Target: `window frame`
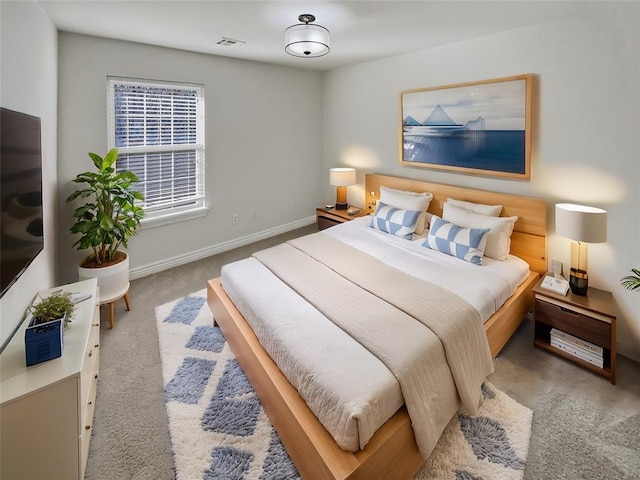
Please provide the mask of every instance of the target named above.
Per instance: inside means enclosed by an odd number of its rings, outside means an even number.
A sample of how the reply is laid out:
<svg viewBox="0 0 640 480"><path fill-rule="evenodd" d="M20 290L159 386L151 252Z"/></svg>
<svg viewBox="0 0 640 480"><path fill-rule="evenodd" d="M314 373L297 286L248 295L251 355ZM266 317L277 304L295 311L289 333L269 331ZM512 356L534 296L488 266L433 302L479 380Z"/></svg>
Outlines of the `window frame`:
<svg viewBox="0 0 640 480"><path fill-rule="evenodd" d="M160 154L169 152L190 151L195 151L195 188L196 192L193 198L168 203L160 206L144 205L145 215L141 223L147 227L164 225L184 220L201 217L207 214L208 210L206 199L205 152L205 101L203 84L176 82L113 76L107 76L107 108L108 142L109 149L118 147L119 155L146 154ZM116 146L116 135L115 86L123 84L146 87L178 90L185 89L196 91L196 142L184 144L148 145L120 147ZM145 156L145 168L148 161Z"/></svg>

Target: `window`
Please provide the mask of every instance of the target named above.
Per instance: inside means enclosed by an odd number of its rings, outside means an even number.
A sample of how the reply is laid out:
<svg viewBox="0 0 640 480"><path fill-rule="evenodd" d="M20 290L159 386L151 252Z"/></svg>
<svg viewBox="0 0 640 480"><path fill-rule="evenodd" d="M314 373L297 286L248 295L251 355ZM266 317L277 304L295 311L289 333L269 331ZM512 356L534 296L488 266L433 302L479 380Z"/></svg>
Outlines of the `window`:
<svg viewBox="0 0 640 480"><path fill-rule="evenodd" d="M206 212L204 178L205 153L204 130L204 86L195 84L183 84L108 77L108 90L109 148L118 148L119 156L116 165L118 171L130 170L136 174L140 181L132 186L144 195L145 221L156 219L170 220L185 216L190 217L202 215Z"/></svg>

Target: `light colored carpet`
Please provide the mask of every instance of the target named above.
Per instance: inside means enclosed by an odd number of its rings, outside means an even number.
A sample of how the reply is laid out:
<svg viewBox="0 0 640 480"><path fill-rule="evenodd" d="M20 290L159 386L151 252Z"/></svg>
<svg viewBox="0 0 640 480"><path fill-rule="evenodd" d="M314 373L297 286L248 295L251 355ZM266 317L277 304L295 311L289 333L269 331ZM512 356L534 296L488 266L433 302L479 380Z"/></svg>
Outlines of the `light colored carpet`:
<svg viewBox="0 0 640 480"><path fill-rule="evenodd" d="M132 310L126 312L124 302L117 302L114 330L109 329L109 308L104 306L101 313L100 370L96 407L85 480L175 480L175 472L165 403L155 315L156 306L204 288L207 280L218 277L224 264L248 257L254 252L315 231L315 225L307 227L132 281L130 292ZM533 321L529 314L495 361L495 372L488 379L498 389L534 411L533 424L524 480L576 480L587 479L640 480L640 364L620 355L617 360L617 384L612 385L605 379L547 352L533 348Z"/></svg>
<svg viewBox="0 0 640 480"><path fill-rule="evenodd" d="M299 478L296 470L269 421L256 396L219 329L212 325L212 317L206 302L206 289L160 306L155 309L163 376L164 390L176 475L179 480L214 479L245 480L291 480ZM523 478L531 430L532 412L487 382L483 387L484 403L478 416L469 416L463 410L450 422L426 465L416 476L416 480L481 480L519 480Z"/></svg>

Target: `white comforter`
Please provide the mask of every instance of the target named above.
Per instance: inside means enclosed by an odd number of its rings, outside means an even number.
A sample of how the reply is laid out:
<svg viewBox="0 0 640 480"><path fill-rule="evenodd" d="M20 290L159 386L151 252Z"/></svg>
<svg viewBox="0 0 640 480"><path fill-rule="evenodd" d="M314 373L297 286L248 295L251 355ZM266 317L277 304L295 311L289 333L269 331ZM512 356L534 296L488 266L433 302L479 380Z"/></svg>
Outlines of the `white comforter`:
<svg viewBox="0 0 640 480"><path fill-rule="evenodd" d="M404 402L397 380L384 364L342 330L327 319L256 260L251 258L223 267L222 283L230 297L253 329L267 351L290 381L298 390L341 448L352 451L362 448L380 426L390 418ZM440 285L463 297L477 309L485 321L516 288L529 271L525 263L514 257L505 262L490 261L482 268L420 246L421 241L411 242L368 228L369 219L363 218L334 227L325 232L407 273ZM458 407L457 400L452 399L449 414L453 415ZM300 319L304 319L304 327L300 329Z"/></svg>
<svg viewBox="0 0 640 480"><path fill-rule="evenodd" d="M483 266L478 266L422 246L425 237L410 241L370 228L370 217L362 217L322 231L348 244L359 249L400 270L421 279L432 282L464 298L478 310L484 322L510 297L529 274L529 265L520 258L510 255L508 261L500 261L487 257L483 257Z"/></svg>

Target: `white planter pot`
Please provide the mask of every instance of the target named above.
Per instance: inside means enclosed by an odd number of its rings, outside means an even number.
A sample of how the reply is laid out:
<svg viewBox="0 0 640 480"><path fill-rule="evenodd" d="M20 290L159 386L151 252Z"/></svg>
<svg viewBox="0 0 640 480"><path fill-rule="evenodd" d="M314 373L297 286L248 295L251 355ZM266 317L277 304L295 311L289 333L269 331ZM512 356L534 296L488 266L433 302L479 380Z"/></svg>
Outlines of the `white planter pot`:
<svg viewBox="0 0 640 480"><path fill-rule="evenodd" d="M130 284L129 279L129 257L127 255L124 261L110 266L98 268L86 268L79 266L78 269L79 280L84 280L94 278L98 280L99 294L99 302L102 304L111 302L122 297L128 292Z"/></svg>

